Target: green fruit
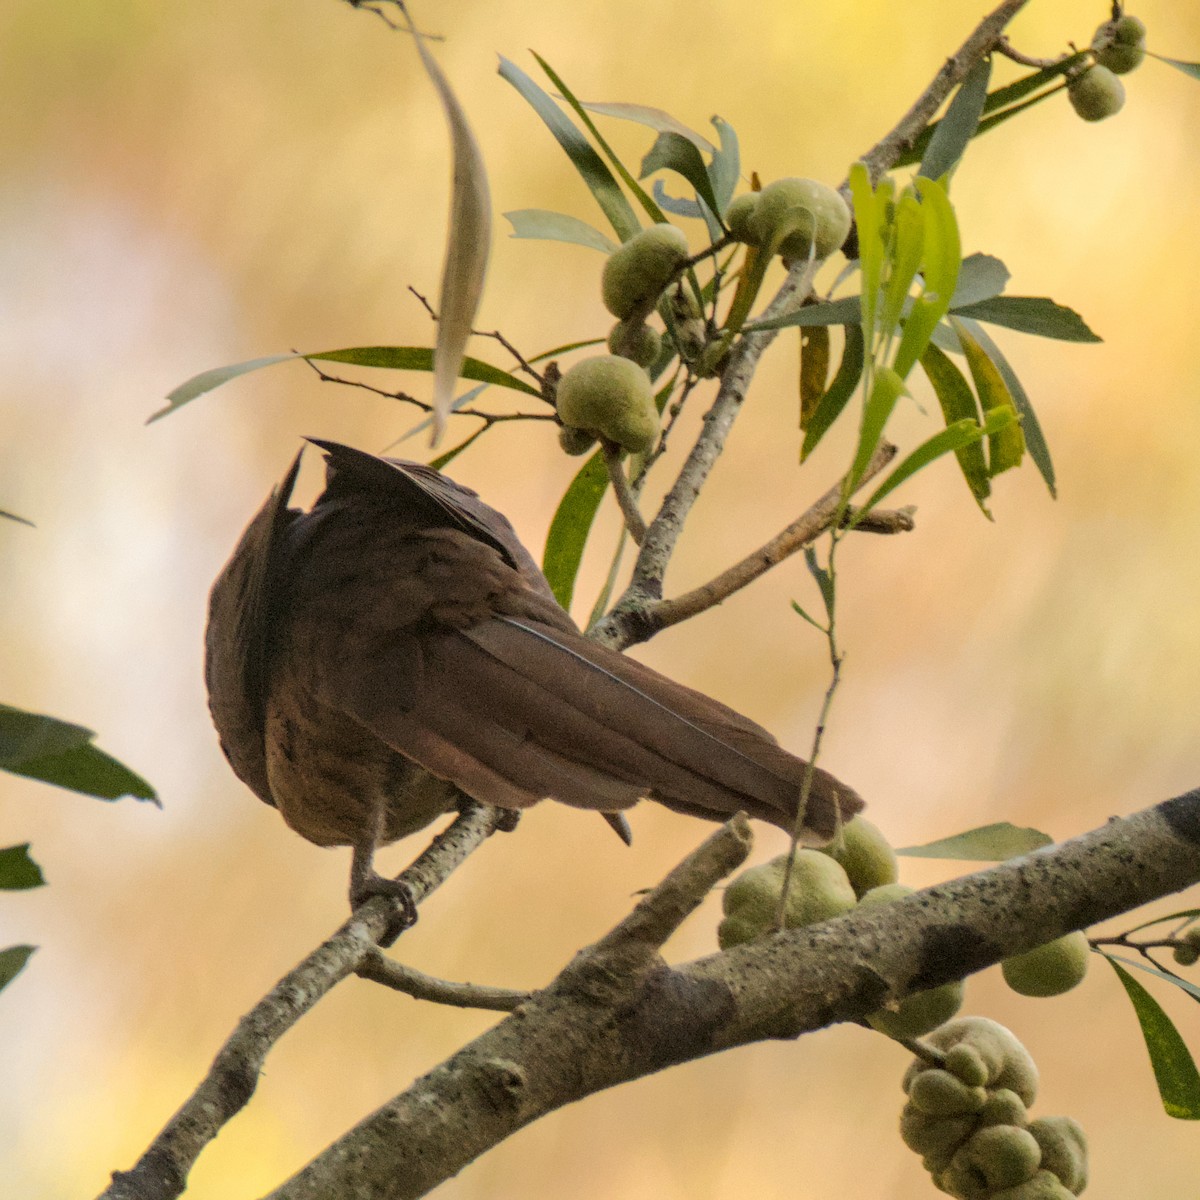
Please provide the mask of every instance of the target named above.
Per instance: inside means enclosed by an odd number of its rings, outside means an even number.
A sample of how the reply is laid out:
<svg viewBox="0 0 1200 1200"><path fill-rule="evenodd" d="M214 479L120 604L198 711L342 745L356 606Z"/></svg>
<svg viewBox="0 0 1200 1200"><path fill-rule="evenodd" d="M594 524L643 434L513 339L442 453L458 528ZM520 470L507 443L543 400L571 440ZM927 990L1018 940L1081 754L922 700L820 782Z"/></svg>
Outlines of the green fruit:
<svg viewBox="0 0 1200 1200"><path fill-rule="evenodd" d="M990 1190L995 1191L1027 1182L1035 1176L1041 1162L1042 1150L1030 1131L1014 1126L992 1125L975 1132L965 1146L965 1155L972 1165L982 1173Z"/></svg>
<svg viewBox="0 0 1200 1200"><path fill-rule="evenodd" d="M579 456L588 452L596 444L596 436L583 430L564 425L559 428L558 438L561 449L567 454L573 456Z"/></svg>
<svg viewBox="0 0 1200 1200"><path fill-rule="evenodd" d="M693 361L702 351L707 339L707 328L702 309L691 288L682 282L670 289L660 306L660 311L665 310L664 319L668 321L668 328L680 356L686 361Z"/></svg>
<svg viewBox="0 0 1200 1200"><path fill-rule="evenodd" d="M1086 1136L1081 1126L1070 1117L1049 1117L1030 1122L1029 1131L1041 1148L1041 1167L1053 1174L1074 1196L1082 1193L1088 1183L1088 1161Z"/></svg>
<svg viewBox="0 0 1200 1200"><path fill-rule="evenodd" d="M966 1114L955 1116L935 1116L924 1112L910 1103L902 1109L900 1121L900 1132L902 1140L908 1148L923 1156L944 1157L945 1165L973 1130L975 1122L973 1116Z"/></svg>
<svg viewBox="0 0 1200 1200"><path fill-rule="evenodd" d="M914 894L916 889L898 882L894 882L869 889L861 895L859 902L860 907L881 906Z"/></svg>
<svg viewBox="0 0 1200 1200"><path fill-rule="evenodd" d="M856 903L852 887L839 864L817 851L802 849L796 853L790 884L784 922L786 927L798 927L822 921L849 911ZM756 931L753 937L774 930L787 860L786 855L743 872L724 890L723 907L727 918L736 918Z"/></svg>
<svg viewBox="0 0 1200 1200"><path fill-rule="evenodd" d="M945 1053L944 1060L944 1069L970 1087L982 1086L986 1084L988 1075L987 1067L978 1051L967 1043L960 1043Z"/></svg>
<svg viewBox="0 0 1200 1200"><path fill-rule="evenodd" d="M623 320L642 310L644 314L649 312L688 254L686 238L677 227L661 222L636 234L610 255L604 267L602 278L602 295L605 306L611 314Z"/></svg>
<svg viewBox="0 0 1200 1200"><path fill-rule="evenodd" d="M940 1068L932 1068L918 1074L913 1080L909 1092L909 1103L930 1116L958 1116L980 1112L987 1100L988 1094L982 1086L969 1086L948 1071Z"/></svg>
<svg viewBox="0 0 1200 1200"><path fill-rule="evenodd" d="M850 210L840 193L824 184L810 179L786 178L772 182L758 194L758 202L748 220L748 233L761 245L767 245L777 233L782 233L786 225L790 227L776 251L787 259L807 259L811 253L818 260L826 258L841 247L849 232L851 224Z"/></svg>
<svg viewBox="0 0 1200 1200"><path fill-rule="evenodd" d="M984 1017L968 1016L955 1019L930 1033L927 1040L937 1049L947 1052L953 1047L964 1042L975 1049L987 1068L988 1075L987 1086L993 1089L1008 1089L1015 1093L1027 1107L1033 1104L1037 1094L1038 1072L1032 1057L1011 1031L996 1022ZM931 1068L923 1059L913 1059L904 1078L905 1091L910 1090L915 1076Z"/></svg>
<svg viewBox="0 0 1200 1200"><path fill-rule="evenodd" d="M1125 74L1139 66L1145 57L1145 44L1146 26L1138 17L1125 15L1115 20L1107 22L1098 28L1092 42L1092 48L1097 64L1106 68L1116 74Z"/></svg>
<svg viewBox="0 0 1200 1200"><path fill-rule="evenodd" d="M920 1037L939 1027L956 1015L962 1006L965 989L961 980L905 997L895 1010L881 1009L865 1018L873 1028L895 1039Z"/></svg>
<svg viewBox="0 0 1200 1200"><path fill-rule="evenodd" d="M1187 967L1194 965L1200 960L1200 927L1195 927L1186 931L1180 938L1173 951L1174 960L1179 965Z"/></svg>
<svg viewBox="0 0 1200 1200"><path fill-rule="evenodd" d="M898 876L897 858L894 851L881 832L873 823L860 816L856 816L842 827L832 843L822 849L843 866L859 898L870 890L896 883Z"/></svg>
<svg viewBox="0 0 1200 1200"><path fill-rule="evenodd" d="M736 197L730 204L725 215L725 223L731 234L737 241L755 245L754 235L751 231L751 218L756 209L759 193L751 192Z"/></svg>
<svg viewBox="0 0 1200 1200"><path fill-rule="evenodd" d="M608 348L612 353L629 359L641 367L648 368L656 362L661 352L662 340L658 330L640 321L633 323L626 321L620 321L611 328L607 341Z"/></svg>
<svg viewBox="0 0 1200 1200"><path fill-rule="evenodd" d="M985 1177L980 1169L971 1162L967 1154L967 1148L964 1144L955 1154L949 1165L936 1182L940 1189L961 1200L990 1200L990 1190Z"/></svg>
<svg viewBox="0 0 1200 1200"><path fill-rule="evenodd" d="M1081 118L1090 122L1100 121L1118 113L1125 103L1125 92L1123 84L1109 68L1102 66L1094 66L1072 80L1068 87L1068 94L1072 107Z"/></svg>
<svg viewBox="0 0 1200 1200"><path fill-rule="evenodd" d="M602 437L633 453L647 452L658 434L658 416L649 379L644 370L628 359L613 354L586 359L572 366L557 384L557 407L559 416L565 425Z"/></svg>
<svg viewBox="0 0 1200 1200"><path fill-rule="evenodd" d="M723 918L718 927L717 934L720 949L727 950L733 946L752 942L772 931L773 925L764 925L759 921L742 916L734 915Z"/></svg>
<svg viewBox="0 0 1200 1200"><path fill-rule="evenodd" d="M1020 1096L1006 1088L988 1089L987 1099L978 1116L979 1126L1006 1125L1025 1127L1028 1123L1028 1113L1025 1105Z"/></svg>
<svg viewBox="0 0 1200 1200"><path fill-rule="evenodd" d="M992 1192L988 1200L1073 1200L1073 1195L1050 1171L1039 1169L1031 1180L999 1191Z"/></svg>
<svg viewBox="0 0 1200 1200"><path fill-rule="evenodd" d="M1090 947L1085 934L1077 931L1025 953L1005 960L1001 965L1005 980L1012 989L1022 995L1034 997L1047 997L1063 994L1078 985L1086 975L1090 959Z"/></svg>

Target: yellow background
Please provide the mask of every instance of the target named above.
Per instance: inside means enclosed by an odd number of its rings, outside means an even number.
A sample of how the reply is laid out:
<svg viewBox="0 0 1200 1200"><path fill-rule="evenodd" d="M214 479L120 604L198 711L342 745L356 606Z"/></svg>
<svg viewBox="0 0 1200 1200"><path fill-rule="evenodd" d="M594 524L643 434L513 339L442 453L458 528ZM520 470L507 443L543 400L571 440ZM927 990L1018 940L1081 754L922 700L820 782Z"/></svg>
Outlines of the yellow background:
<svg viewBox="0 0 1200 1200"><path fill-rule="evenodd" d="M160 788L162 812L127 800L112 806L0 776L0 846L30 840L52 886L0 898L0 945L30 941L42 947L0 1001L0 1169L11 1197L88 1196L134 1158L188 1092L241 1012L344 917L347 856L303 844L229 774L208 722L200 674L206 588L305 433L381 450L415 420L398 404L320 383L299 363L249 377L146 429L168 389L204 368L284 350L431 341L431 325L405 288L436 292L449 186L444 122L409 43L336 0L165 5L140 0L8 1L0 27L0 506L33 518L36 531L0 522L0 700L84 723ZM951 464L941 463L899 495L920 508L912 536L854 539L843 557L845 673L824 760L869 798L873 817L899 846L1004 818L1066 837L1200 783L1200 621L1197 318L1200 86L1156 62L1126 77L1130 103L1117 120L1085 126L1060 97L976 144L953 186L967 247L1004 258L1014 294L1049 295L1080 310L1106 341L1094 348L1001 337L1038 409L1058 466L1061 499L1052 503L1031 467L999 481L992 525L981 518ZM535 115L495 73L497 50L535 73L527 47L543 53L582 97L660 105L699 129L717 111L740 132L745 170L836 180L899 116L984 9L978 2L626 0L590 5L494 0L417 9L471 115L490 166L495 208L558 207L601 224L592 200ZM933 1188L895 1133L905 1053L853 1027L736 1052L593 1098L536 1124L442 1188L445 1197L918 1199ZM589 816L545 804L484 851L425 907L400 956L434 974L513 986L540 985L704 834L700 822L639 808L631 852ZM189 1194L200 1200L259 1194L493 1018L427 1006L348 982L272 1054L257 1096L199 1163ZM1097 1196L1194 1195L1197 1127L1164 1117L1124 993L1101 963L1078 991L1052 1004L1012 996L993 970L969 982L968 1005L1016 1028L1045 1073L1039 1113L1071 1113L1091 1132ZM814 594L796 561L747 593L637 653L747 712L803 751L826 678L822 644L787 606ZM844 439L796 473L795 334L775 347L670 572L673 591L698 582L777 530L837 475ZM509 239L499 218L481 328L499 328L527 353L606 330L594 251ZM556 499L574 470L544 424L498 429L454 464L539 550ZM1107 4L1042 0L1017 21L1016 43L1037 55L1088 41ZM1168 0L1144 0L1152 48L1200 60L1200 10ZM681 930L670 953L686 959L714 949L715 900ZM910 441L933 429L933 418L907 403L895 429ZM609 122L606 128L636 163L651 135ZM1195 1006L1165 998L1193 1046L1200 1047ZM920 885L947 870L912 860L904 878ZM590 561L581 592L594 596L603 554ZM761 831L759 856L780 850L780 835ZM474 352L508 366L497 345L477 341ZM384 857L399 866L418 839ZM427 376L401 382L427 396Z"/></svg>

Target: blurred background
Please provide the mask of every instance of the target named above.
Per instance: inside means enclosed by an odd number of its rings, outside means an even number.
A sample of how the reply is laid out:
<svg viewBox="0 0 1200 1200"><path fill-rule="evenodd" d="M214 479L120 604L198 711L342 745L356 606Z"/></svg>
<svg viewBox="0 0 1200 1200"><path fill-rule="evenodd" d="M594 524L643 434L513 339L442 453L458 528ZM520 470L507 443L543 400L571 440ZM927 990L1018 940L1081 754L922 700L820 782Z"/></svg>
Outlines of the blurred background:
<svg viewBox="0 0 1200 1200"><path fill-rule="evenodd" d="M0 898L0 943L37 942L41 949L0 999L0 1159L9 1196L91 1196L134 1159L190 1090L242 1012L344 918L348 854L304 844L231 776L208 720L200 672L206 590L305 433L382 451L417 419L398 404L319 382L302 363L254 374L147 428L168 389L206 368L285 350L432 342L431 323L405 288L437 294L450 177L444 122L410 43L336 0L162 6L149 0L8 1L0 13L0 501L38 526L0 525L0 701L82 723L160 789L162 811L128 800L109 805L0 775L0 846L30 840L51 887ZM853 540L842 559L844 671L823 762L856 786L895 845L913 844L1002 818L1068 837L1200 783L1200 621L1197 317L1200 85L1152 60L1125 80L1130 100L1119 118L1086 126L1060 96L976 143L953 187L967 247L1004 258L1014 294L1047 295L1082 312L1105 344L1080 346L1000 336L1037 407L1059 470L1054 503L1031 467L999 479L988 524L949 462L927 471L898 496L919 509L913 535ZM495 73L497 51L536 73L528 47L543 53L582 98L659 105L700 130L718 112L740 132L746 176L809 175L832 182L896 120L985 9L977 3L623 0L580 6L497 0L415 7L472 119L489 164L496 211L545 206L602 222L578 177L531 110ZM443 1186L444 1197L921 1199L934 1190L896 1131L906 1053L862 1029L732 1052L593 1098L538 1123ZM481 852L426 907L399 956L433 974L518 987L542 984L707 832L702 823L642 806L628 851L592 816L546 804ZM425 1005L350 980L277 1047L254 1100L201 1159L188 1194L202 1199L260 1195L345 1129L494 1019ZM1091 1133L1097 1195L1192 1194L1196 1129L1163 1116L1134 1019L1118 983L1099 963L1081 989L1053 1003L1014 997L991 970L968 983L968 1005L1015 1028L1044 1069L1040 1114L1070 1113ZM748 592L635 653L739 708L803 752L826 680L825 646L788 606L814 600L811 583L796 560ZM847 444L835 438L798 473L794 333L777 342L671 568L671 591L695 585L775 532L836 478ZM509 239L499 218L480 328L499 328L527 354L606 331L595 251ZM454 463L452 473L510 515L535 554L577 461L561 456L550 425L526 423L496 429ZM1014 26L1016 45L1042 56L1088 40L1109 9L1099 0L1038 0ZM1143 0L1151 49L1200 60L1200 8ZM607 512L581 580L577 616L587 618L616 528ZM668 947L681 960L715 949L714 898ZM923 392L895 426L910 442L934 428ZM653 135L609 122L604 128L635 163ZM908 860L904 879L919 886L967 867ZM1196 1007L1162 997L1197 1047ZM425 844L418 837L383 856L396 869ZM757 857L780 852L782 835L761 829ZM508 367L498 345L477 341L472 352ZM390 381L427 397L427 375ZM430 456L419 437L400 453Z"/></svg>

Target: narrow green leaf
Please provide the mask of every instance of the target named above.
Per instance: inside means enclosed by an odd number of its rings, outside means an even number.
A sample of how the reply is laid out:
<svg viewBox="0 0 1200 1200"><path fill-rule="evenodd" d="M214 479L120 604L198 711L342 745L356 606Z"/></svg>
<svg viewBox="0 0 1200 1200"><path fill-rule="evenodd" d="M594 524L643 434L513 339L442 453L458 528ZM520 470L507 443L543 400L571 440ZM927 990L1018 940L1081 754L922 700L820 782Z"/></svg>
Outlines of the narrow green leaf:
<svg viewBox="0 0 1200 1200"><path fill-rule="evenodd" d="M744 328L747 333L796 326L843 325L855 325L860 323L862 312L860 296L850 296L834 301L802 306L793 312L780 317L747 323Z"/></svg>
<svg viewBox="0 0 1200 1200"><path fill-rule="evenodd" d="M653 222L660 223L665 221L665 216L631 173L600 132L584 107L562 79L542 57L534 51L533 56L554 85L559 89L563 98L577 115L602 151Z"/></svg>
<svg viewBox="0 0 1200 1200"><path fill-rule="evenodd" d="M961 322L952 316L951 322L963 348L984 414L988 418L995 410L1008 410L1016 414L1015 403L997 366ZM1018 424L1004 424L999 432L989 436L989 452L988 475L992 478L1006 470L1019 466L1024 452L1024 439Z"/></svg>
<svg viewBox="0 0 1200 1200"><path fill-rule="evenodd" d="M1173 67L1194 79L1200 80L1200 63L1183 61L1156 54L1151 51L1147 51L1150 56Z"/></svg>
<svg viewBox="0 0 1200 1200"><path fill-rule="evenodd" d="M740 178L740 147L738 137L733 127L720 116L714 115L710 120L718 134L720 145L712 156L709 166L709 173L719 206L719 215L723 216L733 196Z"/></svg>
<svg viewBox="0 0 1200 1200"><path fill-rule="evenodd" d="M1185 992L1190 998L1200 1001L1200 985L1195 984L1177 974L1168 972L1152 966L1145 961L1127 959L1119 955L1105 953L1111 961L1118 961L1127 966L1143 972Z"/></svg>
<svg viewBox="0 0 1200 1200"><path fill-rule="evenodd" d="M491 426L485 424L462 442L456 446L433 459L429 465L436 470L441 470L485 433Z"/></svg>
<svg viewBox="0 0 1200 1200"><path fill-rule="evenodd" d="M984 435L993 435L1006 424L1016 421L1016 413L1010 410L994 410L982 427L973 419L958 421L933 435L907 455L860 509L856 521L876 507L884 498L914 474L943 456L979 441Z"/></svg>
<svg viewBox="0 0 1200 1200"><path fill-rule="evenodd" d="M589 630L601 620L605 614L614 589L624 551L629 539L627 527L622 525L604 583L590 613L586 628Z"/></svg>
<svg viewBox="0 0 1200 1200"><path fill-rule="evenodd" d="M32 713L0 703L0 767L9 767L24 760L62 753L86 744L94 738L94 732L84 727L51 717Z"/></svg>
<svg viewBox="0 0 1200 1200"><path fill-rule="evenodd" d="M1038 829L1014 826L1006 821L976 828L957 835L917 846L896 849L896 853L903 856L971 861L1004 861L1052 844L1054 840Z"/></svg>
<svg viewBox="0 0 1200 1200"><path fill-rule="evenodd" d="M673 132L688 139L700 150L713 154L716 149L708 139L662 109L631 103L603 103L579 101L581 107L590 112L638 123L660 132Z"/></svg>
<svg viewBox="0 0 1200 1200"><path fill-rule="evenodd" d="M587 223L570 215L541 209L524 209L507 212L503 214L513 227L512 238L550 240L589 247L610 255L617 247L617 243L603 233Z"/></svg>
<svg viewBox="0 0 1200 1200"><path fill-rule="evenodd" d="M817 405L826 392L830 357L830 343L828 327L819 326L806 330L801 330L799 334L800 357L799 361L800 425L801 430L807 430Z"/></svg>
<svg viewBox="0 0 1200 1200"><path fill-rule="evenodd" d="M1055 472L1047 442L1029 398L1011 366L991 337L977 322L968 319L963 322L1000 371L1021 419L1021 430L1028 450L1052 497L1056 496Z"/></svg>
<svg viewBox="0 0 1200 1200"><path fill-rule="evenodd" d="M963 258L950 307L952 311L964 306L993 298L1003 292L1010 276L1006 265L996 257L980 253L974 253Z"/></svg>
<svg viewBox="0 0 1200 1200"><path fill-rule="evenodd" d="M793 600L790 605L796 613L807 622L823 633L828 633L827 629L801 606L797 602Z"/></svg>
<svg viewBox="0 0 1200 1200"><path fill-rule="evenodd" d="M602 452L596 451L577 473L561 500L550 525L543 556L543 571L560 605L568 611L573 597L575 584L587 539L597 511L609 483L608 474Z"/></svg>
<svg viewBox="0 0 1200 1200"><path fill-rule="evenodd" d="M808 545L804 550L804 557L807 568L817 584L820 592L827 617L832 620L836 599L834 582L828 570L820 565L814 548Z"/></svg>
<svg viewBox="0 0 1200 1200"><path fill-rule="evenodd" d="M1153 918L1129 929L1127 933L1137 932L1151 927L1155 925L1169 922L1186 920L1191 921L1200 916L1200 907L1179 911Z"/></svg>
<svg viewBox="0 0 1200 1200"><path fill-rule="evenodd" d="M57 754L28 759L4 766L11 773L34 779L105 800L114 800L127 796L158 803L156 792L146 780L103 751L90 743Z"/></svg>
<svg viewBox="0 0 1200 1200"><path fill-rule="evenodd" d="M465 111L449 81L426 44L426 38L409 18L406 8L399 8L414 42L422 64L438 94L450 133L453 166L451 204L439 297L433 395L433 445L441 438L454 396L454 390L481 301L490 254L491 236L491 199L485 163Z"/></svg>
<svg viewBox="0 0 1200 1200"><path fill-rule="evenodd" d="M0 890L24 890L45 885L45 879L39 866L29 855L29 843L23 844L0 849Z"/></svg>
<svg viewBox="0 0 1200 1200"><path fill-rule="evenodd" d="M944 352L932 344L927 347L920 361L938 399L947 427L968 418L978 426L981 416L975 396L962 373ZM962 474L974 498L985 515L991 518L985 502L991 490L983 447L978 439L958 447L955 451Z"/></svg>
<svg viewBox="0 0 1200 1200"><path fill-rule="evenodd" d="M1106 956L1124 987L1139 1021L1164 1108L1168 1115L1177 1119L1200 1120L1200 1075L1185 1043L1167 1014L1144 987L1112 957Z"/></svg>
<svg viewBox="0 0 1200 1200"><path fill-rule="evenodd" d="M550 130L575 166L622 241L627 240L639 230L640 224L630 204L617 182L596 151L548 94L531 78L511 61L501 56L499 74L523 96Z"/></svg>
<svg viewBox="0 0 1200 1200"><path fill-rule="evenodd" d="M922 260L925 231L925 212L914 191L906 189L896 203L891 235L890 264L880 317L880 325L886 338L897 326L911 287Z"/></svg>
<svg viewBox="0 0 1200 1200"><path fill-rule="evenodd" d="M858 445L853 465L846 479L844 494L849 496L862 478L870 459L881 439L888 420L900 396L907 393L903 379L892 368L884 366L877 370L871 392L864 406Z"/></svg>
<svg viewBox="0 0 1200 1200"><path fill-rule="evenodd" d="M18 945L0 951L0 990L4 989L23 969L36 947L27 945Z"/></svg>
<svg viewBox="0 0 1200 1200"><path fill-rule="evenodd" d="M861 324L846 325L844 346L838 370L829 388L817 403L807 426L800 456L801 463L811 454L824 435L841 414L857 387L862 375L864 364L864 342Z"/></svg>
<svg viewBox="0 0 1200 1200"><path fill-rule="evenodd" d="M719 213L719 207L706 166L698 149L692 141L675 132L665 132L660 134L641 163L639 174L643 179L659 170L670 170L682 176L693 188L714 214Z"/></svg>
<svg viewBox="0 0 1200 1200"><path fill-rule="evenodd" d="M192 377L171 391L167 396L167 405L150 416L147 423L152 423L176 410L192 400L246 373L275 364L296 359L302 356L295 354L283 354L257 358L202 372Z"/></svg>
<svg viewBox="0 0 1200 1200"><path fill-rule="evenodd" d="M28 526L32 528L36 527L32 521L18 515L5 510L0 510L0 518L5 519Z"/></svg>
<svg viewBox="0 0 1200 1200"><path fill-rule="evenodd" d="M920 163L919 175L936 180L948 173L958 163L971 139L975 136L988 96L987 90L990 79L992 62L990 57L983 57L972 69L960 85L950 103L944 116L938 123Z"/></svg>
<svg viewBox="0 0 1200 1200"><path fill-rule="evenodd" d="M879 293L886 252L884 234L886 209L894 193L894 185L889 178L882 179L877 189L872 189L869 174L864 164L858 161L849 169L849 181L858 236L860 270L862 281L861 311L867 355L874 354L874 335Z"/></svg>
<svg viewBox="0 0 1200 1200"><path fill-rule="evenodd" d="M1044 297L997 296L991 299L963 306L956 310L956 315L1006 327L1036 336L1073 342L1096 343L1103 341L1086 324L1077 312Z"/></svg>

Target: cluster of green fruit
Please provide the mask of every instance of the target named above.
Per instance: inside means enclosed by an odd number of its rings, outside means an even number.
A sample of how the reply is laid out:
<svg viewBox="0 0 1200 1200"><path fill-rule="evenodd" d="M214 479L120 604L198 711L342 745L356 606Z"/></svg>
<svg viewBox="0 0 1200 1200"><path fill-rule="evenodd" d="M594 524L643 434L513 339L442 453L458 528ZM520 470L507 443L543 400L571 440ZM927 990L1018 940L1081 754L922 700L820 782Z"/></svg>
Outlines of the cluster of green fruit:
<svg viewBox="0 0 1200 1200"><path fill-rule="evenodd" d="M1067 1116L1029 1120L1028 1109L1037 1097L1038 1073L1034 1061L1020 1041L1004 1026L981 1016L955 1019L932 1033L926 1042L943 1056L939 1067L922 1058L915 1059L904 1076L903 1086L908 1098L901 1115L900 1128L903 1142L921 1157L937 1188L959 1200L1070 1200L1085 1190L1088 1174L1086 1137L1079 1124Z"/></svg>
<svg viewBox="0 0 1200 1200"><path fill-rule="evenodd" d="M1125 89L1118 76L1130 72L1141 64L1145 56L1146 25L1137 17L1121 14L1100 26L1096 31L1091 46L1093 64L1072 79L1068 86L1069 99L1077 114L1086 121L1100 121L1119 112L1125 103Z"/></svg>
<svg viewBox="0 0 1200 1200"><path fill-rule="evenodd" d="M602 297L606 308L618 320L608 335L608 354L585 359L572 366L558 383L556 403L561 424L560 445L569 455L585 454L599 437L633 454L649 452L659 431L659 419L648 372L664 358L664 335L647 321L657 309L667 326L668 351L705 374L716 369L701 362L708 339L708 327L694 289L680 278L689 259L687 241L678 227L661 222L635 234L608 257L602 274ZM730 205L726 219L733 239L757 247L770 246L787 260L825 259L842 245L850 231L851 213L838 191L812 180L787 178L775 181L762 191L741 196Z"/></svg>

